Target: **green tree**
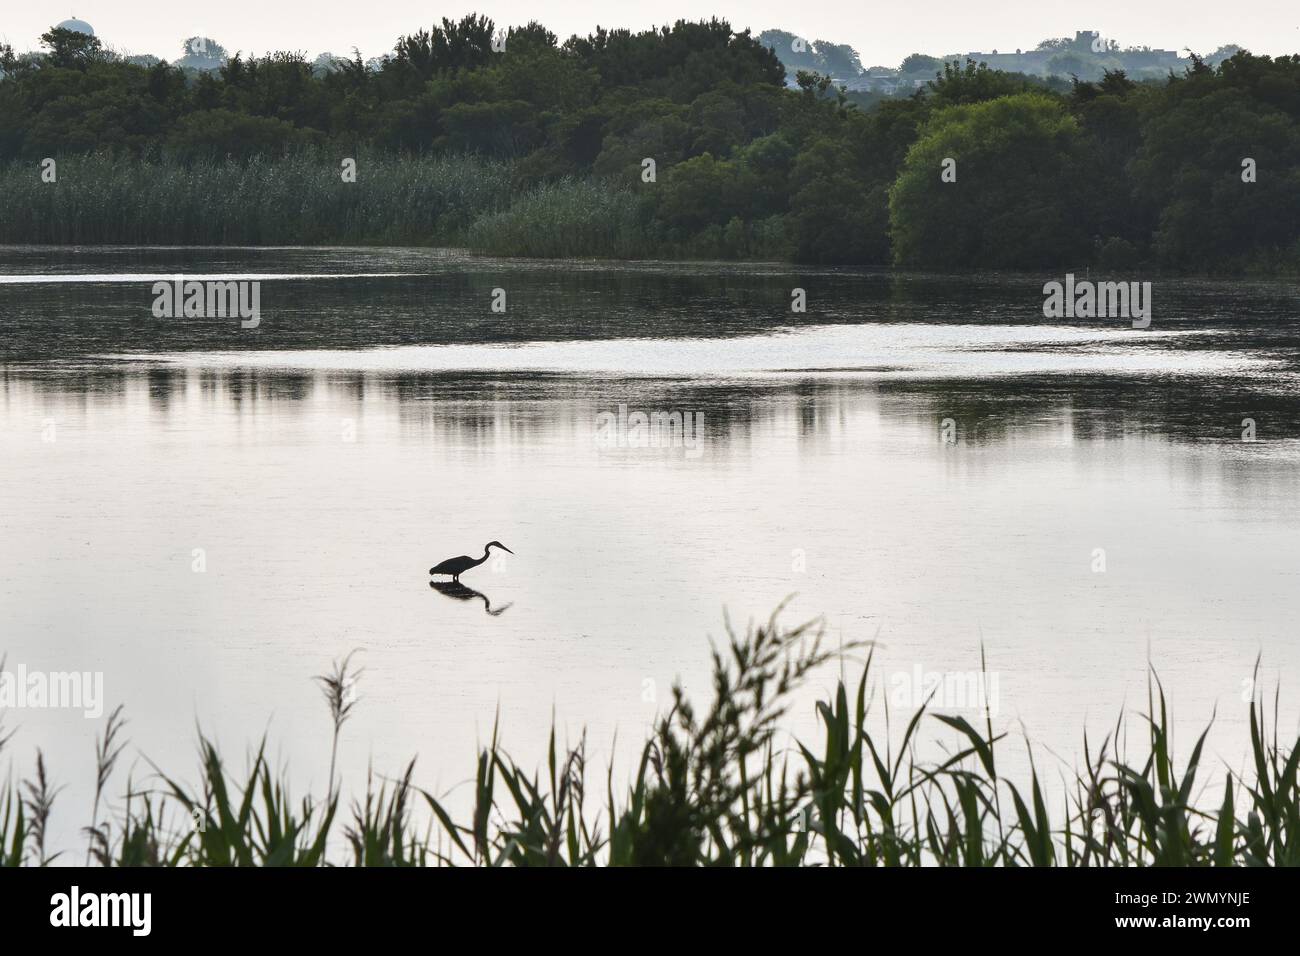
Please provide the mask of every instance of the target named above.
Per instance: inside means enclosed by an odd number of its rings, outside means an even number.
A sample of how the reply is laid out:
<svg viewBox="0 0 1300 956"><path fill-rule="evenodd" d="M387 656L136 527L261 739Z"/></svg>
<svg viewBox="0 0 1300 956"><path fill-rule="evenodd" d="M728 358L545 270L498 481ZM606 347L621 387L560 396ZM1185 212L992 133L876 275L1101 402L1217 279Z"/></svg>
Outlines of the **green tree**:
<svg viewBox="0 0 1300 956"><path fill-rule="evenodd" d="M900 66L900 73L908 74L937 73L941 70L942 61L935 57L919 53L915 53L905 57Z"/></svg>
<svg viewBox="0 0 1300 956"><path fill-rule="evenodd" d="M1300 239L1300 127L1282 111L1252 98L1242 89L1217 88L1205 95L1188 98L1150 118L1143 131L1143 141L1131 168L1134 195L1147 203L1156 220L1153 242L1158 259L1167 266L1183 269L1215 270L1248 260L1254 251L1287 249ZM1246 159L1251 161L1255 181L1243 181Z"/></svg>
<svg viewBox="0 0 1300 956"><path fill-rule="evenodd" d="M176 155L188 158L219 158L229 156L240 159L280 155L293 148L299 148L320 142L320 135L314 131L300 130L290 123L269 117L251 116L227 110L218 109L190 114L182 119L170 133L167 140L168 148Z"/></svg>
<svg viewBox="0 0 1300 956"><path fill-rule="evenodd" d="M104 57L101 41L95 36L61 28L55 27L40 36L41 45L49 51L47 55L50 64L57 67L71 69L84 69L91 63Z"/></svg>
<svg viewBox="0 0 1300 956"><path fill-rule="evenodd" d="M937 112L922 130L888 196L894 261L901 266L932 268L1001 267L1040 267L1069 263L1087 249L1087 237L1077 210L1072 155L1079 141L1079 126L1057 99L1038 93L1021 93L985 102L949 108ZM947 159L955 162L956 182L940 179Z"/></svg>
<svg viewBox="0 0 1300 956"><path fill-rule="evenodd" d="M1041 87L1040 83L1022 74L1014 74L992 69L985 63L978 63L968 58L961 67L955 62L943 63L943 73L927 84L932 105L938 107L982 102Z"/></svg>
<svg viewBox="0 0 1300 956"><path fill-rule="evenodd" d="M853 174L854 163L847 145L828 139L819 139L798 156L790 178L790 204L786 219L787 235L797 261L821 263L882 263L886 261L888 247L885 228L887 217L886 193L883 187L873 190Z"/></svg>
<svg viewBox="0 0 1300 956"><path fill-rule="evenodd" d="M666 228L668 236L682 242L708 227L723 227L735 216L745 220L749 215L754 183L751 171L737 163L718 159L708 152L670 168L651 195L655 198L655 218Z"/></svg>

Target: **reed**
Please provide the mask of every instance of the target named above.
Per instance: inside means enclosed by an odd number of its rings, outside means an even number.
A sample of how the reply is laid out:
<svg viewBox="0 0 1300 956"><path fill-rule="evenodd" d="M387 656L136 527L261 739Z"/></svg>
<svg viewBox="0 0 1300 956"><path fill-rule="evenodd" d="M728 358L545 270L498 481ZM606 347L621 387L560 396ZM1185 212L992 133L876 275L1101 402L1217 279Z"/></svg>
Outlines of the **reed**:
<svg viewBox="0 0 1300 956"><path fill-rule="evenodd" d="M566 179L529 186L515 185L509 164L468 155L413 156L382 153L358 156L356 182L343 182L339 158L306 151L281 157L241 159L121 158L105 152L58 159L55 182L43 182L36 164L0 164L0 242L30 244L213 245L463 245L484 253L509 256L629 258L654 254L656 247L647 209L634 193L599 180Z"/></svg>
<svg viewBox="0 0 1300 956"><path fill-rule="evenodd" d="M473 250L503 256L555 258L598 257L621 259L653 256L658 248L650 222L649 209L634 193L599 180L565 179L539 185L525 192L506 209L478 217L466 232L466 245Z"/></svg>
<svg viewBox="0 0 1300 956"><path fill-rule="evenodd" d="M16 162L0 166L0 242L42 244L254 245L356 243L429 245L455 243L476 218L506 208L513 197L509 166L469 156L358 155L356 182L344 182L339 158L308 151L275 158L182 160L163 158L126 159L104 152L57 159L56 182L43 182L37 164Z"/></svg>
<svg viewBox="0 0 1300 956"><path fill-rule="evenodd" d="M233 773L211 740L199 734L200 784L192 787L154 766L148 787L138 791L129 776L119 802L106 798L120 749L121 711L114 711L96 749L98 781L90 828L90 859L103 866L429 866L440 865L587 866L610 865L755 866L1288 866L1300 864L1300 742L1279 739L1275 695L1271 722L1261 699L1249 703L1249 768L1240 774L1224 767L1222 795L1202 800L1205 732L1182 761L1174 756L1165 691L1152 670L1145 713L1123 715L1100 743L1082 737L1083 769L1064 781L1060 799L1052 802L1031 754L1027 778L1010 780L998 769L1006 735L924 705L908 716L899 734L886 708L883 735L870 727L872 658L870 644L827 651L815 623L786 629L775 617L714 650L712 697L700 708L680 688L642 746L631 781L617 787L609 769L598 782L588 771L585 736L573 748L559 749L552 727L544 769L528 771L502 748L496 728L474 767L472 803L459 819L442 797L414 783L414 760L393 780L370 774L345 823L336 825L340 799L331 769L325 798L293 800L284 774L271 771L263 739L244 773ZM0 865L43 865L55 859L45 846L45 830L56 796L39 753L34 776L0 789ZM825 664L865 652L858 677L815 703L822 737L783 749L776 742L796 690ZM357 674L346 657L322 680L336 741L348 715ZM918 759L916 741L931 730L959 743L937 762ZM1136 759L1123 753L1130 737L1142 742Z"/></svg>

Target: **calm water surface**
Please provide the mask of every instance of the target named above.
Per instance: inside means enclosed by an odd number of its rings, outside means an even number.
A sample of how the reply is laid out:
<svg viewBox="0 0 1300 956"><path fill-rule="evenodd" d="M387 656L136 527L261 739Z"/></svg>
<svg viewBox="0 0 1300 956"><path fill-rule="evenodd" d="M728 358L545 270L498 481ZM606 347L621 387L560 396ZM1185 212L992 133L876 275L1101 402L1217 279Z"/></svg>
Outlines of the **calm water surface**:
<svg viewBox="0 0 1300 956"><path fill-rule="evenodd" d="M1041 318L1043 276L926 277L729 264L613 264L499 261L434 250L119 250L3 248L0 264L0 652L29 669L103 671L107 704L125 703L133 747L165 767L192 767L196 723L219 737L234 757L265 731L299 787L323 789L329 742L324 707L310 678L353 647L367 670L341 757L345 776L395 772L415 753L420 784L443 791L467 779L498 708L506 741L527 764L540 756L551 714L572 740L586 727L600 767L614 735L638 741L677 678L704 696L710 638L767 615L788 596L787 621L824 616L830 641L875 638L879 696L899 692L903 674L978 670L981 640L998 685L996 725L1034 742L1039 763L1074 765L1084 727L1099 739L1125 704L1145 708L1147 660L1155 662L1178 717L1176 745L1219 712L1209 746L1218 765L1241 766L1247 682L1258 655L1266 688L1283 685L1283 732L1296 728L1300 546L1299 288L1289 283L1156 280L1154 322L1145 332L1116 321L1052 324ZM95 722L64 710L8 713L20 767L41 747L63 792L54 823L69 841L88 814ZM151 282L172 276L261 276L262 325L243 331L236 319L153 319ZM623 448L601 443L600 415L620 410L698 415L698 444ZM465 574L476 595L446 595L428 587L428 566L498 538L517 553ZM799 706L790 729L807 738L817 731L810 708ZM808 290L808 314L790 313L791 288ZM495 288L507 292L506 314L488 308ZM1242 442L1243 418L1255 420L1258 441Z"/></svg>

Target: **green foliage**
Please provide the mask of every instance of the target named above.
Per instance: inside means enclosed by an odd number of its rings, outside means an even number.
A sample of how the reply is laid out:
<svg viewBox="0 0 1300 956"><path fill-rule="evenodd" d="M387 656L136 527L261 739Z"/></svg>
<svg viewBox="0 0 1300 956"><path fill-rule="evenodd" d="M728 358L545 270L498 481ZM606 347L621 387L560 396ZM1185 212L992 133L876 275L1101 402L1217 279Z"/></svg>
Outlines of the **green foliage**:
<svg viewBox="0 0 1300 956"><path fill-rule="evenodd" d="M1300 56L1268 58L1226 48L1176 76L1135 82L1088 46L1087 35L1041 45L1059 59L1085 56L1088 67L1072 82L1008 73L977 63L908 56L903 72L935 77L912 97L845 93L832 78L861 70L853 50L818 40L796 54L794 35L771 30L758 39L717 19L636 31L602 29L562 41L537 22L502 33L490 19L473 14L404 35L380 64L334 59L323 67L292 51L247 58L203 42L217 70L199 71L184 64L135 65L100 47L93 37L56 28L42 38L46 52L21 56L0 44L0 239L19 242L457 242L478 218L480 247L532 255L560 247L576 255L779 257L811 262L946 268L1078 265L1125 262L1182 271L1298 271L1300 265ZM584 196L595 202L575 240L549 240L532 218ZM360 154L394 180L383 185L364 175L346 196L333 187L325 167ZM484 183L428 184L416 171L479 161ZM57 185L41 183L35 169L48 156L65 171ZM935 157L957 160L958 183L940 185ZM455 189L464 197L450 216L436 196ZM162 200L128 190L156 180ZM1241 181L1244 159L1256 161L1257 181ZM640 179L645 159L656 161L657 181ZM796 72L792 90L774 46ZM602 230L594 218L604 210L619 218Z"/></svg>
<svg viewBox="0 0 1300 956"><path fill-rule="evenodd" d="M1086 234L1069 190L1062 187L1074 180L1074 159L1079 137L1078 124L1059 101L1039 93L1021 93L949 108L934 113L910 151L890 194L890 215L895 263L926 268L1055 266L1069 263L1085 253ZM946 160L955 161L956 182L941 180Z"/></svg>
<svg viewBox="0 0 1300 956"><path fill-rule="evenodd" d="M567 179L542 184L525 193L504 210L478 218L466 232L465 242L471 249L497 255L560 258L597 255L626 258L644 257L653 254L654 248L640 200L629 190L597 181Z"/></svg>
<svg viewBox="0 0 1300 956"><path fill-rule="evenodd" d="M97 37L79 32L58 27L54 27L40 36L41 43L48 51L48 62L54 67L64 69L85 69L93 62L103 59L104 53L101 42Z"/></svg>
<svg viewBox="0 0 1300 956"><path fill-rule="evenodd" d="M63 243L304 244L335 242L427 244L459 242L474 220L507 208L515 194L507 165L467 156L405 157L382 154L357 156L357 182L344 183L339 158L297 151L280 159L196 159L190 162L147 160L123 164L104 152L60 160L57 183L45 184L24 165L0 167L0 233L4 241Z"/></svg>
<svg viewBox="0 0 1300 956"><path fill-rule="evenodd" d="M710 152L673 166L666 174L664 186L651 192L656 202L656 217L669 231L674 238L683 239L711 225L724 224L734 216L745 214L753 189L748 170L743 164L716 160Z"/></svg>
<svg viewBox="0 0 1300 956"><path fill-rule="evenodd" d="M1293 103L1292 115L1240 88L1210 90L1204 95L1171 95L1172 106L1149 120L1131 169L1134 193L1155 217L1153 244L1159 261L1174 268L1210 270L1227 258L1240 260L1254 250L1275 250L1295 242L1300 213L1300 107ZM1257 181L1243 182L1243 160L1255 160Z"/></svg>
<svg viewBox="0 0 1300 956"><path fill-rule="evenodd" d="M1140 255L1135 245L1122 237L1110 237L1102 245L1097 256L1097 264L1104 270L1114 272L1132 269L1140 264Z"/></svg>
<svg viewBox="0 0 1300 956"><path fill-rule="evenodd" d="M913 73L931 73L938 74L941 70L943 61L933 56L919 53L914 53L904 58L899 68L900 73L904 74Z"/></svg>
<svg viewBox="0 0 1300 956"><path fill-rule="evenodd" d="M228 156L245 160L260 156L275 157L319 142L319 135L303 130L286 121L270 117L250 115L225 109L216 109L196 112L181 118L168 136L167 142L175 156L188 160L205 158L220 159Z"/></svg>
<svg viewBox="0 0 1300 956"><path fill-rule="evenodd" d="M798 261L885 264L889 256L885 233L887 218L884 186L868 187L852 174L852 161L846 146L823 140L800 154L791 175L791 198L785 226Z"/></svg>
<svg viewBox="0 0 1300 956"><path fill-rule="evenodd" d="M991 69L985 64L968 59L961 67L955 62L944 62L942 71L930 85L933 105L938 108L979 103L1034 90L1042 91L1046 84L1035 78Z"/></svg>
<svg viewBox="0 0 1300 956"><path fill-rule="evenodd" d="M371 771L342 828L344 849L331 855L340 800L332 775L325 799L291 800L285 777L271 773L262 740L243 774L232 773L213 742L199 734L199 786L154 768L152 787L140 791L129 776L119 803L111 797L122 721L114 710L96 747L97 785L86 859L102 866L427 866L432 865L611 866L1300 866L1300 739L1284 746L1261 700L1249 704L1249 769L1242 774L1223 767L1222 797L1201 800L1197 782L1207 776L1203 731L1184 762L1174 758L1167 703L1157 675L1151 671L1146 711L1138 717L1143 751L1133 760L1117 748L1130 734L1123 716L1097 747L1083 735L1082 768L1066 779L1059 799L1046 789L1030 748L1028 779L1008 780L998 768L1006 735L923 705L897 730L886 707L883 734L869 717L873 695L870 643L826 651L816 624L784 628L775 617L714 651L711 699L702 710L679 687L643 746L628 786L616 789L610 770L598 797L588 776L585 735L568 751L559 750L552 727L543 770L525 771L501 748L497 728L475 763L472 798L460 820L442 798L415 785L413 760L397 778L378 780ZM0 787L0 866L45 865L59 857L45 847L45 827L56 796L39 753L32 778ZM780 734L796 691L836 661L842 666L866 649L859 677L814 703L823 739L783 746ZM336 741L350 711L357 677L348 655L321 681ZM929 729L941 735L945 757L929 762L917 759L917 737Z"/></svg>

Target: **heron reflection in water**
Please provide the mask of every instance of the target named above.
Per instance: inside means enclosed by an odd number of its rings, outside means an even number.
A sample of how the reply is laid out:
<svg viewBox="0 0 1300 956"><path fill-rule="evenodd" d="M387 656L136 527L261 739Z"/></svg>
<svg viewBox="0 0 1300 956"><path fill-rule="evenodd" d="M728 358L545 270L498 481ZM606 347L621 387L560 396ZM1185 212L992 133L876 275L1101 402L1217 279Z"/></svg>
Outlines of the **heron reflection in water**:
<svg viewBox="0 0 1300 956"><path fill-rule="evenodd" d="M499 608L493 609L487 596L457 581L452 581L429 581L430 587L445 596L460 600L471 600L477 598L483 600L485 612L491 616L498 616L503 613L511 606L513 601Z"/></svg>

